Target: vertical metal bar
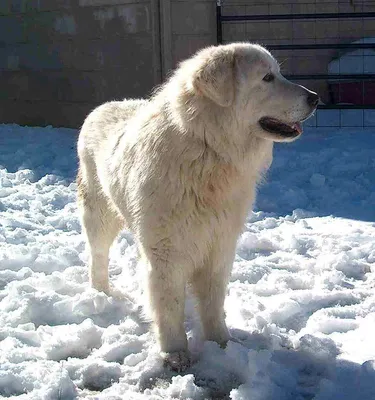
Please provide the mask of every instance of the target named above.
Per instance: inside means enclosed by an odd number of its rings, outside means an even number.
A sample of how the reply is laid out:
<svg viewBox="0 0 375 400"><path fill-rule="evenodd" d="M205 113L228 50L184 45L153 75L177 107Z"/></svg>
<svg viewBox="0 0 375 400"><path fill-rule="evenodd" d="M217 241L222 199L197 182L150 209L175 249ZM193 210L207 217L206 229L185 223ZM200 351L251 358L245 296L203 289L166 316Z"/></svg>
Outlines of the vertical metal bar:
<svg viewBox="0 0 375 400"><path fill-rule="evenodd" d="M153 65L154 85L159 85L162 81L163 76L162 75L162 62L161 39L161 28L160 23L161 19L160 4L160 0L151 0L150 5L151 16L152 30L153 54Z"/></svg>
<svg viewBox="0 0 375 400"><path fill-rule="evenodd" d="M221 11L222 2L221 0L217 0L216 5L216 14L217 32L217 42L218 44L222 44L222 15Z"/></svg>
<svg viewBox="0 0 375 400"><path fill-rule="evenodd" d="M173 65L172 54L172 34L171 11L171 0L160 0L161 30L161 57L162 75L163 81L172 69Z"/></svg>

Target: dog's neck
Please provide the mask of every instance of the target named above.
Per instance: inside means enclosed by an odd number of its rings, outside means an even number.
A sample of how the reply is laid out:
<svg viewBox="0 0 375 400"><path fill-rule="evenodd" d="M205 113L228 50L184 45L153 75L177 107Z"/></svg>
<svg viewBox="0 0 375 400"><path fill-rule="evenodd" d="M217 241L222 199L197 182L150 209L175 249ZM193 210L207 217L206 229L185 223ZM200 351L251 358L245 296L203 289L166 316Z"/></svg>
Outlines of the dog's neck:
<svg viewBox="0 0 375 400"><path fill-rule="evenodd" d="M184 87L184 90L170 90L166 97L167 101L164 105L167 109L172 123L177 124L177 131L184 137L191 141L192 138L202 143L206 150L214 152L223 162L235 165L239 165L249 156L249 152L266 147L272 147L272 143L251 134L249 127L238 122L231 107L220 107L207 98L191 93L188 88ZM179 92L179 96L174 95Z"/></svg>

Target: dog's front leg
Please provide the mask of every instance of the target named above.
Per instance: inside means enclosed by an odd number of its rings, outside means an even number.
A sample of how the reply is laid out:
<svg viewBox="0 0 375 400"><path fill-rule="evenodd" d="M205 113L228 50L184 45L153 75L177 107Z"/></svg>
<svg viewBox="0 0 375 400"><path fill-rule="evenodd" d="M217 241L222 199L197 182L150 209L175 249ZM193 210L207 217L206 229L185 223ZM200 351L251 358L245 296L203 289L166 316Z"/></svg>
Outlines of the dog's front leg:
<svg viewBox="0 0 375 400"><path fill-rule="evenodd" d="M187 339L184 327L185 285L186 284L184 271L181 265L175 265L166 260L156 256L152 256L148 263L147 274L147 282L148 302L153 320L160 349L166 365L172 369L180 372L186 369L190 364L187 346Z"/></svg>
<svg viewBox="0 0 375 400"><path fill-rule="evenodd" d="M215 341L222 346L226 345L227 341L231 338L225 322L224 302L227 290L227 286L231 271L235 253L236 237L232 237L214 244L212 248L209 256L204 265L193 274L192 286L198 301L198 307L206 340L210 340Z"/></svg>

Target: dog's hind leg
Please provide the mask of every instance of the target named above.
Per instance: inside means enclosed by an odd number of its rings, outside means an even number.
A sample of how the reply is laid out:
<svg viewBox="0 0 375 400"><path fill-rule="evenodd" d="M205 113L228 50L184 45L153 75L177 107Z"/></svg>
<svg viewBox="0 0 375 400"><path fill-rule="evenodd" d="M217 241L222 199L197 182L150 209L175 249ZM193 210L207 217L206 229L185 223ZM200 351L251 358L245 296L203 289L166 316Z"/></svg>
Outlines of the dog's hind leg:
<svg viewBox="0 0 375 400"><path fill-rule="evenodd" d="M78 194L78 206L80 210L83 231L86 237L90 256L90 285L97 290L109 294L108 260L110 247L123 225L123 221L109 205L108 201L100 191L96 178L92 171L88 170L88 164L81 165L77 178Z"/></svg>

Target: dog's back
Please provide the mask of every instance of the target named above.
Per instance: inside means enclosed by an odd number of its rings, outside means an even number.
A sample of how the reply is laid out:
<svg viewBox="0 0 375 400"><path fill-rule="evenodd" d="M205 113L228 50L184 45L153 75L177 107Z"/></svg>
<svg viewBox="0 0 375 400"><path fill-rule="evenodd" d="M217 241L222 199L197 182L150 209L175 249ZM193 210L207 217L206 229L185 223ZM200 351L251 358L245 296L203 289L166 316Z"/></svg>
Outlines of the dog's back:
<svg viewBox="0 0 375 400"><path fill-rule="evenodd" d="M88 151L94 155L97 150L102 149L103 142L108 138L117 134L121 134L122 129L128 120L135 115L137 111L148 103L147 100L139 99L135 100L113 101L99 106L90 113L86 119L81 129L78 142L78 154L80 158L85 156Z"/></svg>

